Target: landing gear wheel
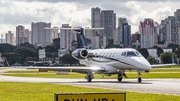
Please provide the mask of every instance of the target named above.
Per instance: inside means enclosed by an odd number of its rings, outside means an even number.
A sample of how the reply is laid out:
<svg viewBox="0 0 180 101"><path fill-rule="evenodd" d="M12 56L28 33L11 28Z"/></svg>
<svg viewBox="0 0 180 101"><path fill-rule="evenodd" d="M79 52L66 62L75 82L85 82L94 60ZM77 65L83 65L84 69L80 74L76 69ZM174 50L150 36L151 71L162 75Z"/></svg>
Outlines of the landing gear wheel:
<svg viewBox="0 0 180 101"><path fill-rule="evenodd" d="M138 83L141 83L142 80L140 79L142 78L138 78Z"/></svg>
<svg viewBox="0 0 180 101"><path fill-rule="evenodd" d="M117 78L119 82L121 82L123 77L122 77L121 73L120 75L119 73Z"/></svg>
<svg viewBox="0 0 180 101"><path fill-rule="evenodd" d="M90 81L92 80L90 74L87 79L88 82L92 82Z"/></svg>
<svg viewBox="0 0 180 101"><path fill-rule="evenodd" d="M118 81L121 82L122 80L122 78L118 78Z"/></svg>

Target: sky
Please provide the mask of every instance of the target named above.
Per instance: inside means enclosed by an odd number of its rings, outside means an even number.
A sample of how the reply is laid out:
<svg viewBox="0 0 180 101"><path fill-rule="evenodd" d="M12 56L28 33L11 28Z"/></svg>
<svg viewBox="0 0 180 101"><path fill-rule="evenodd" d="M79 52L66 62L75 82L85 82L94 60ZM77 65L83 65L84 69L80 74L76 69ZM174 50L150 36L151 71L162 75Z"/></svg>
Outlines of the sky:
<svg viewBox="0 0 180 101"><path fill-rule="evenodd" d="M174 11L175 13L176 9L180 9L180 0L0 0L0 34L3 34L5 39L5 33L9 32L7 31L12 31L12 33L16 34L16 26L20 25L24 25L26 29L30 29L31 31L31 23L34 22L47 22L47 23L51 22L51 27L55 26L60 27L64 24L68 24L71 26L75 27L79 26L86 27L91 27L91 8L94 7L98 7L102 9L100 10L114 10L114 13L116 13L116 24L118 24L117 19L120 18L126 18L128 22L131 26L131 33L133 34L139 30L139 26L141 20L142 21L146 18L151 18L156 22L160 23L161 21L169 16L174 16Z"/></svg>

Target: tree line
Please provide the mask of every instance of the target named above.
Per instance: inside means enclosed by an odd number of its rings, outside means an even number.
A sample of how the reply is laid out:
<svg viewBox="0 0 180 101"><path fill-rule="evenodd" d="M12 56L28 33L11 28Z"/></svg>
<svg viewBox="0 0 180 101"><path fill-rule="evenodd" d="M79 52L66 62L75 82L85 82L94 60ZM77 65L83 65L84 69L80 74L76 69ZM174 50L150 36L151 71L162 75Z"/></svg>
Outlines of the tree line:
<svg viewBox="0 0 180 101"><path fill-rule="evenodd" d="M45 47L40 47L42 46L37 47L34 45L28 43L28 42L21 44L17 46L14 46L6 43L2 44L0 44L0 52L2 55L3 58L4 56L7 60L9 64L10 65L14 65L12 64L18 63L24 65L29 65L28 61L37 61L39 60L39 56L38 51L39 49L43 49L44 48L46 52L46 57L48 57L53 58L58 57L58 50L60 47L60 38L58 38L53 40L53 44L51 45L49 45Z"/></svg>

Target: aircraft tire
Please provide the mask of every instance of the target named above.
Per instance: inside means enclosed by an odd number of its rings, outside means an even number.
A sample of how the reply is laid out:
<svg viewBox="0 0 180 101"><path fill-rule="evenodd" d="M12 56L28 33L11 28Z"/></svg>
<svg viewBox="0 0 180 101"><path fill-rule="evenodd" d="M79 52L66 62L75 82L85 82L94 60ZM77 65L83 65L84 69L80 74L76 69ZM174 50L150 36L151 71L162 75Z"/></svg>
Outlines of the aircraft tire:
<svg viewBox="0 0 180 101"><path fill-rule="evenodd" d="M91 80L91 76L90 75L87 79L88 82L91 82L92 78Z"/></svg>
<svg viewBox="0 0 180 101"><path fill-rule="evenodd" d="M118 78L118 81L121 82L122 80L122 78Z"/></svg>
<svg viewBox="0 0 180 101"><path fill-rule="evenodd" d="M141 83L142 80L140 79L142 78L138 78L138 83Z"/></svg>

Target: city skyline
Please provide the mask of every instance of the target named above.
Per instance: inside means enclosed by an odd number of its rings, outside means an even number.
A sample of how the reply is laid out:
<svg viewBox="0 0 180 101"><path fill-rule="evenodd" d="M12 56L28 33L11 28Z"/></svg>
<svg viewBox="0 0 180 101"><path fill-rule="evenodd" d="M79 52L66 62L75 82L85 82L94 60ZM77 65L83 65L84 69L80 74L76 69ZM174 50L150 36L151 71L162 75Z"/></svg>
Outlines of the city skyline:
<svg viewBox="0 0 180 101"><path fill-rule="evenodd" d="M102 2L98 1L87 1L87 2L75 0L73 1L55 0L49 1L43 0L25 0L27 1L19 0L0 0L0 25L1 31L0 29L0 34L3 34L4 39L5 37L5 33L8 31L12 31L12 33L15 33L15 26L20 25L24 25L25 27L26 28L31 30L31 23L34 22L50 22L52 23L52 27L55 26L61 26L61 25L66 23L74 27L76 26L89 27L91 26L91 8L94 7L98 7L104 10L114 10L115 13L116 11L116 27L117 25L117 19L121 17L126 18L128 22L131 26L132 34L138 31L139 22L144 20L144 18L150 18L154 20L154 22L156 22L160 23L160 21L169 16L174 16L174 12L178 9L180 2L180 1L176 0L170 0L172 1L164 0L155 0L151 1L145 0L138 0L134 1L130 0L124 1L126 0L118 0L110 1L106 0Z"/></svg>

